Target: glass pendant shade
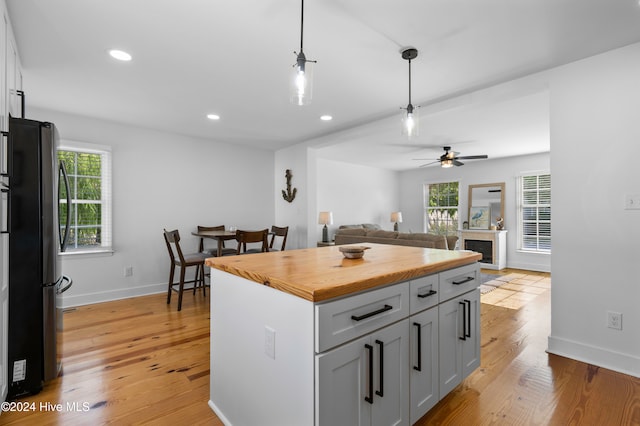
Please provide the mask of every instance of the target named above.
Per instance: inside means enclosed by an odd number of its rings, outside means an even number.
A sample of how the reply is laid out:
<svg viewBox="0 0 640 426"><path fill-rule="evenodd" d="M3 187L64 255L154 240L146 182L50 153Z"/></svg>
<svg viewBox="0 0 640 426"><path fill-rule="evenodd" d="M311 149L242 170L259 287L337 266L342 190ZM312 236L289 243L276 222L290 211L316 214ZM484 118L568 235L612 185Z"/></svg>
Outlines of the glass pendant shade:
<svg viewBox="0 0 640 426"><path fill-rule="evenodd" d="M293 67L293 71L291 79L291 83L290 102L296 105L306 105L311 103L312 93L313 68L306 59L304 53L301 52L298 56L297 62Z"/></svg>
<svg viewBox="0 0 640 426"><path fill-rule="evenodd" d="M406 109L402 109L402 129L401 133L409 138L418 136L419 132L419 116L417 112L413 106L409 104Z"/></svg>
<svg viewBox="0 0 640 426"><path fill-rule="evenodd" d="M441 167L444 168L449 168L453 167L453 161L452 159L448 159L446 160L442 160L441 163Z"/></svg>

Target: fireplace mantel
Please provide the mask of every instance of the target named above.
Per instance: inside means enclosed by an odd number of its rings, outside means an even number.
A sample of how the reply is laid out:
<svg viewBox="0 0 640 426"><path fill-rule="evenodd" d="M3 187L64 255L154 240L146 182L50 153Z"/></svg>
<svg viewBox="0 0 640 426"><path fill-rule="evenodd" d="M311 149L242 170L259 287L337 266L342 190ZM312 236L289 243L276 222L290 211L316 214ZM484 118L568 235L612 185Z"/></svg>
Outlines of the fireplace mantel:
<svg viewBox="0 0 640 426"><path fill-rule="evenodd" d="M461 242L460 247L463 249L467 249L467 241L471 241L472 245L474 241L487 242L491 242L491 262L480 261L482 268L493 269L500 270L506 268L506 230L502 230L498 231L494 230L461 230Z"/></svg>

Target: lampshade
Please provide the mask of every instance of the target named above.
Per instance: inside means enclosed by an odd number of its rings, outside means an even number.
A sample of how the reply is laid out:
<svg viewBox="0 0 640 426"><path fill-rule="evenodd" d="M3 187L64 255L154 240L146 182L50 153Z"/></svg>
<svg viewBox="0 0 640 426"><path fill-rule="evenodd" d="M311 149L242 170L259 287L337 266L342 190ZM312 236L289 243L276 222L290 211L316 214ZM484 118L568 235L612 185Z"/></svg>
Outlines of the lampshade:
<svg viewBox="0 0 640 426"><path fill-rule="evenodd" d="M418 136L419 132L419 116L417 110L418 109L409 103L406 108L402 108L401 117L402 125L401 130L401 134L410 138Z"/></svg>
<svg viewBox="0 0 640 426"><path fill-rule="evenodd" d="M333 219L332 212L328 211L329 212L325 211L326 212L320 212L319 215L318 223L321 224L325 225L329 224L333 224Z"/></svg>
<svg viewBox="0 0 640 426"><path fill-rule="evenodd" d="M296 63L293 68L292 82L291 86L290 99L291 103L301 106L311 104L312 94L313 67L309 66L309 62L302 51L298 55Z"/></svg>
<svg viewBox="0 0 640 426"><path fill-rule="evenodd" d="M453 160L451 159L443 159L445 160L441 160L441 167L444 168L449 168L453 167Z"/></svg>
<svg viewBox="0 0 640 426"><path fill-rule="evenodd" d="M391 213L390 222L398 223L402 223L402 213L400 212L393 212Z"/></svg>

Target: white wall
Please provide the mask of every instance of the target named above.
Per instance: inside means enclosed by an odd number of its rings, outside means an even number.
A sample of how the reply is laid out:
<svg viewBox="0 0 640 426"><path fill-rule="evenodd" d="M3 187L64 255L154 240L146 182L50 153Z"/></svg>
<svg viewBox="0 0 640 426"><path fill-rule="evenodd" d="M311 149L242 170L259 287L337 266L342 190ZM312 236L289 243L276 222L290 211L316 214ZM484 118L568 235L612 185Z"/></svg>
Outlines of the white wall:
<svg viewBox="0 0 640 426"><path fill-rule="evenodd" d="M317 180L316 184L317 196L317 211L333 211L334 224L329 226L329 238L332 239L336 229L341 225L365 223L372 223L379 224L383 229L392 230L394 225L390 222L390 212L399 210L399 195L398 172L318 158L317 163ZM322 226L317 224L318 215L315 211L316 241L320 241L322 237Z"/></svg>
<svg viewBox="0 0 640 426"><path fill-rule="evenodd" d="M640 377L640 275L637 270L640 257L640 210L624 210L625 194L640 194L640 127L639 123L640 99L640 44L636 44L561 67L553 72L551 83L551 146L553 227L551 335L549 339L549 351ZM607 311L623 313L622 331L609 329L606 325Z"/></svg>
<svg viewBox="0 0 640 426"><path fill-rule="evenodd" d="M310 195L313 199L315 192L309 184L309 180L316 181L309 174L307 163L307 148L303 143L292 147L279 150L275 154L275 174L274 178L275 186L274 200L275 204L275 224L279 226L289 226L286 249L306 248L308 227L307 217ZM282 190L286 190L286 182L285 173L288 168L292 172L291 187L297 189L295 199L290 203L283 199Z"/></svg>
<svg viewBox="0 0 640 426"><path fill-rule="evenodd" d="M184 250L192 252L197 249L197 239L189 234L199 225L233 225L243 228L265 228L274 224L274 153L265 151L116 124L89 118L28 108L27 117L54 122L59 130L60 138L111 146L113 158L113 255L88 255L64 256L63 271L74 279L73 287L65 293L64 306L77 305L166 291L169 269L169 258L162 234L163 228L180 230ZM124 277L123 269L128 265L133 266L133 277Z"/></svg>
<svg viewBox="0 0 640 426"><path fill-rule="evenodd" d="M496 159L467 161L464 166L445 169L438 167L431 167L415 170L407 171L400 174L400 193L401 207L404 222L400 226L401 231L424 232L424 217L423 184L428 183L458 181L460 186L459 212L460 216L460 227L463 221L468 220L468 185L474 184L505 182L505 227L507 231L507 267L541 271L550 271L550 255L525 253L517 251L516 216L516 177L523 172L534 171L550 171L550 153ZM552 230L555 238L555 217L552 216Z"/></svg>

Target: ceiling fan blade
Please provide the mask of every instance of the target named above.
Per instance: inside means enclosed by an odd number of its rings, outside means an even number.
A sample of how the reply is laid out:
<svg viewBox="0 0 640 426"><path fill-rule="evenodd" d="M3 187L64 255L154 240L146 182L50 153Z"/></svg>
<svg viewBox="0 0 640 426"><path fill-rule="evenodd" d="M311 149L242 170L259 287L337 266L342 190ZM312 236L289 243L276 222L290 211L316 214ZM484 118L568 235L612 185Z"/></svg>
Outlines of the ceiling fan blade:
<svg viewBox="0 0 640 426"><path fill-rule="evenodd" d="M471 156L465 156L455 157L458 159L486 159L489 157L486 155L473 155Z"/></svg>
<svg viewBox="0 0 640 426"><path fill-rule="evenodd" d="M438 159L428 158L414 158L411 160L424 161L439 161Z"/></svg>
<svg viewBox="0 0 640 426"><path fill-rule="evenodd" d="M441 161L438 160L428 163L423 164L417 167L421 167L420 168L428 166L433 164L440 163L440 162Z"/></svg>
<svg viewBox="0 0 640 426"><path fill-rule="evenodd" d="M386 145L395 147L404 148L408 148L419 151L428 150L438 151L442 148L441 147L422 144L400 144L395 143L391 144Z"/></svg>
<svg viewBox="0 0 640 426"><path fill-rule="evenodd" d="M453 163L455 166L461 166L465 164L461 162L456 159L455 160L454 158Z"/></svg>

